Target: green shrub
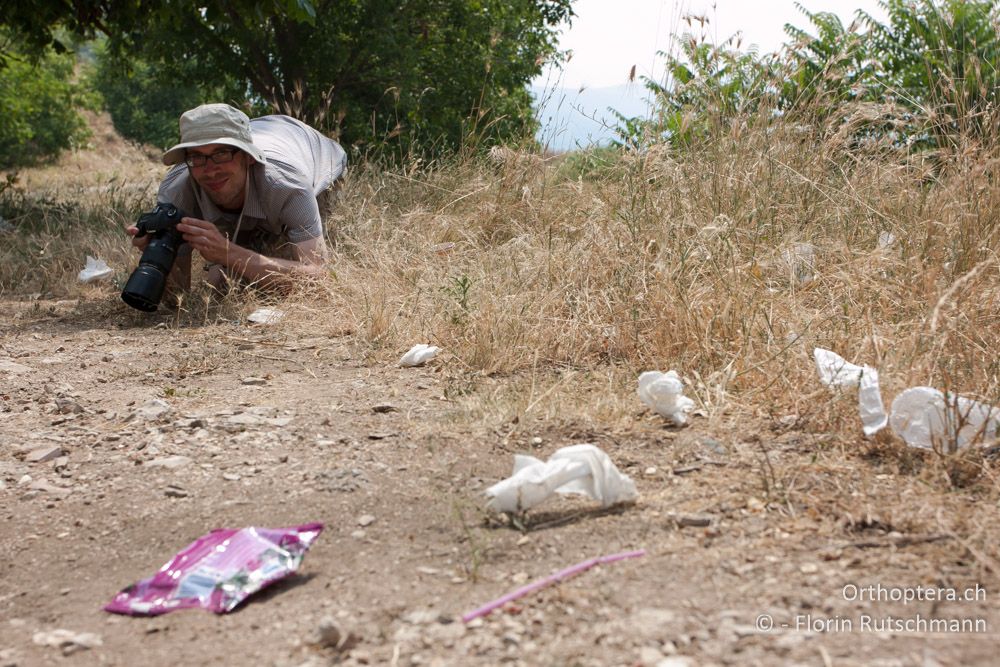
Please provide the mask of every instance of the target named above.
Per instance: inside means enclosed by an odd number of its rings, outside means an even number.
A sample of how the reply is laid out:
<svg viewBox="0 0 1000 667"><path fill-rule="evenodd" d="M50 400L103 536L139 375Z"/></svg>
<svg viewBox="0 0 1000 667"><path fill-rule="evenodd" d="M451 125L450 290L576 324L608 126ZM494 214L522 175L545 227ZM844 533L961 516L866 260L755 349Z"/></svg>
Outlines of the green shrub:
<svg viewBox="0 0 1000 667"><path fill-rule="evenodd" d="M73 80L75 58L69 54L58 55L50 51L44 54L35 62L16 56L8 58L0 70L0 143L0 168L15 168L54 158L63 150L79 145L90 135L77 109L85 102L84 90Z"/></svg>

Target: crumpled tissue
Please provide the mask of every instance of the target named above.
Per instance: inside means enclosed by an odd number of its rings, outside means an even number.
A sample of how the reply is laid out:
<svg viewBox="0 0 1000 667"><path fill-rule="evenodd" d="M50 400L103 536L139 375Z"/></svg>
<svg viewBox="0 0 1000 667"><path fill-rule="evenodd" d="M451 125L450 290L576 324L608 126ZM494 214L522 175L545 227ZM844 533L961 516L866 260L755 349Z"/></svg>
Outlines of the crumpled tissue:
<svg viewBox="0 0 1000 667"><path fill-rule="evenodd" d="M920 386L910 388L897 395L892 404L889 422L892 430L911 447L931 449L935 446L962 448L976 439L987 442L996 439L1000 428L1000 409L965 397L947 394L931 387Z"/></svg>
<svg viewBox="0 0 1000 667"><path fill-rule="evenodd" d="M686 415L694 406L694 401L683 395L684 384L675 370L671 370L665 373L658 371L648 371L641 374L638 380L638 395L641 401L660 415L672 421L675 425L680 426L686 423Z"/></svg>
<svg viewBox="0 0 1000 667"><path fill-rule="evenodd" d="M113 275L114 271L102 260L87 255L85 267L79 272L78 277L79 282L84 283L90 283L105 280Z"/></svg>
<svg viewBox="0 0 1000 667"><path fill-rule="evenodd" d="M581 494L600 502L602 507L637 500L638 494L633 480L619 471L605 452L591 444L578 444L559 449L545 462L531 456L516 454L512 476L488 488L485 493L489 499L487 508L502 512L516 512L531 509L555 494Z"/></svg>
<svg viewBox="0 0 1000 667"><path fill-rule="evenodd" d="M249 315L247 319L251 323L268 325L277 323L285 316L285 312L278 309L264 308L260 308Z"/></svg>
<svg viewBox="0 0 1000 667"><path fill-rule="evenodd" d="M858 366L847 361L832 351L820 348L814 348L814 356L821 382L828 386L858 387L859 412L861 417L864 434L871 436L886 426L888 419L884 409L880 391L878 371L868 366Z"/></svg>
<svg viewBox="0 0 1000 667"><path fill-rule="evenodd" d="M440 352L440 348L435 346L424 344L417 344L402 356L398 363L403 367L414 367L422 365L434 358Z"/></svg>

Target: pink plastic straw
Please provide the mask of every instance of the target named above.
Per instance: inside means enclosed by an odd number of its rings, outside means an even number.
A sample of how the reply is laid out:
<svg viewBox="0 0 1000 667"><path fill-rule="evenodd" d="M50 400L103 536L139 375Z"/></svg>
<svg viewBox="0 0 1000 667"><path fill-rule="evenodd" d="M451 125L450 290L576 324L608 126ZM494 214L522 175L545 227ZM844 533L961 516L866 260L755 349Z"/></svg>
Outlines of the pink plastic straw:
<svg viewBox="0 0 1000 667"><path fill-rule="evenodd" d="M509 602L516 600L533 592L559 582L589 569L600 564L605 564L627 559L638 558L646 555L646 551L643 549L588 559L546 577L530 583L463 615L462 619L464 623L486 615Z"/></svg>

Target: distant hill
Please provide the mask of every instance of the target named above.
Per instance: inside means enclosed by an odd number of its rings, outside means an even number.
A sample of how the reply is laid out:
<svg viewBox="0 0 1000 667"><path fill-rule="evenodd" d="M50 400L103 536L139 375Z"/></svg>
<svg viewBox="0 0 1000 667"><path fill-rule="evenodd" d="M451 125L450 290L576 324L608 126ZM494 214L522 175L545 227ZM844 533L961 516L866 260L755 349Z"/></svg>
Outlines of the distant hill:
<svg viewBox="0 0 1000 667"><path fill-rule="evenodd" d="M639 83L607 87L576 89L530 87L531 92L536 102L536 112L542 126L536 138L550 150L560 152L596 145L607 145L615 135L613 130L618 124L617 117L608 109L613 109L627 117L648 116L650 107L646 99L648 92Z"/></svg>

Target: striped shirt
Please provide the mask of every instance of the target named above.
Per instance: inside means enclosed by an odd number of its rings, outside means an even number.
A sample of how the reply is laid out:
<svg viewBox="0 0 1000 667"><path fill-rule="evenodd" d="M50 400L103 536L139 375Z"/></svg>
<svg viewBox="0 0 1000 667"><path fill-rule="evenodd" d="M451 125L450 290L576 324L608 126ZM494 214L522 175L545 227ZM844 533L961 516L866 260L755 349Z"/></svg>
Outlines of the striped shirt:
<svg viewBox="0 0 1000 667"><path fill-rule="evenodd" d="M254 231L295 244L322 236L323 228L317 197L331 186L344 172L347 160L346 153L340 145L302 122L287 116L271 115L250 120L253 142L264 154L266 162L251 164L239 229L241 233ZM219 209L191 176L185 163L181 162L170 169L159 187L157 201L172 203L191 216L212 222L224 233L233 233L240 215Z"/></svg>

